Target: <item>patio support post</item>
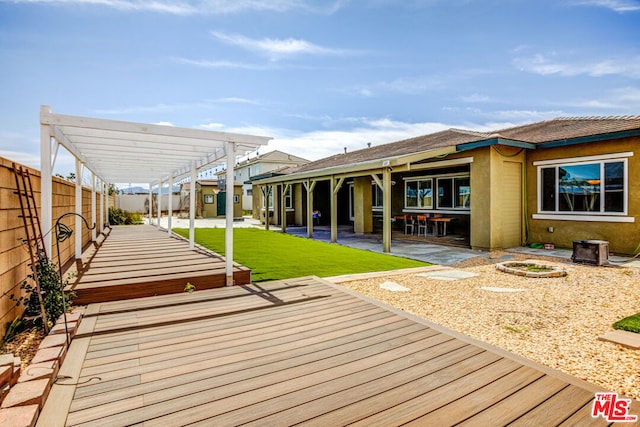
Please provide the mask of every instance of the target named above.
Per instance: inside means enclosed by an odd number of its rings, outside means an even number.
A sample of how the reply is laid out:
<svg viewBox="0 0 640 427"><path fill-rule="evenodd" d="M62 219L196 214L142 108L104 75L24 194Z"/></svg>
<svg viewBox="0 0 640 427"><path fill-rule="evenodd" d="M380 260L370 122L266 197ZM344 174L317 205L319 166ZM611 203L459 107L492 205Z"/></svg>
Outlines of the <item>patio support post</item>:
<svg viewBox="0 0 640 427"><path fill-rule="evenodd" d="M157 201L157 229L160 230L161 226L160 222L161 218L161 209L162 195L161 197L162 189L162 179L159 184L159 187Z"/></svg>
<svg viewBox="0 0 640 427"><path fill-rule="evenodd" d="M382 186L383 196L383 252L391 252L391 177L391 168L384 168L382 172L383 180Z"/></svg>
<svg viewBox="0 0 640 427"><path fill-rule="evenodd" d="M49 106L41 106L40 116L41 114L41 149L40 147L41 155L40 163L41 177L41 224L45 250L48 256L52 256L51 248L52 246L52 233L47 232L52 229L52 172L53 166L52 161L51 138L51 127L46 124L42 124L44 115L52 114Z"/></svg>
<svg viewBox="0 0 640 427"><path fill-rule="evenodd" d="M269 185L265 185L260 187L263 196L265 201L265 230L269 230L270 225L269 224L269 197L271 190L271 186Z"/></svg>
<svg viewBox="0 0 640 427"><path fill-rule="evenodd" d="M169 189L168 192L169 196L168 203L168 223L167 230L168 228L168 233L170 236L172 229L172 219L173 211L172 207L173 203L173 191L172 193L173 185L173 174L170 174L168 184Z"/></svg>
<svg viewBox="0 0 640 427"><path fill-rule="evenodd" d="M234 142L228 141L226 145L226 156L227 160L226 177L226 207L225 218L226 222L225 233L225 248L226 270L226 286L233 286L233 230L234 208L234 178L235 156L236 148Z"/></svg>
<svg viewBox="0 0 640 427"><path fill-rule="evenodd" d="M91 225L94 225L94 227L91 231L91 236L92 242L95 242L97 238L95 223L96 223L96 208L97 210L96 197L97 178L92 170L91 175Z"/></svg>
<svg viewBox="0 0 640 427"><path fill-rule="evenodd" d="M336 244L337 240L338 231L337 206L337 193L340 187L336 185L335 177L333 175L330 180L330 210L331 232L331 242Z"/></svg>
<svg viewBox="0 0 640 427"><path fill-rule="evenodd" d="M77 215L75 216L75 256L76 260L81 259L82 253L82 219L78 215L82 215L82 181L83 167L80 159L76 158L75 161L76 176L75 193L75 211Z"/></svg>
<svg viewBox="0 0 640 427"><path fill-rule="evenodd" d="M313 218L314 205L313 196L313 192L317 181L311 181L307 180L304 184L307 194L307 237L312 239L313 235L313 225L314 227Z"/></svg>
<svg viewBox="0 0 640 427"><path fill-rule="evenodd" d="M283 182L282 186L281 201L281 222L282 232L286 234L286 194L289 190L290 188L290 184L284 184Z"/></svg>
<svg viewBox="0 0 640 427"><path fill-rule="evenodd" d="M196 193L197 169L195 162L192 162L191 174L190 178L189 210L189 250L195 250L195 215Z"/></svg>
<svg viewBox="0 0 640 427"><path fill-rule="evenodd" d="M148 211L149 225L152 225L152 204L153 200L152 195L152 191L153 187L151 183L149 183L149 188Z"/></svg>

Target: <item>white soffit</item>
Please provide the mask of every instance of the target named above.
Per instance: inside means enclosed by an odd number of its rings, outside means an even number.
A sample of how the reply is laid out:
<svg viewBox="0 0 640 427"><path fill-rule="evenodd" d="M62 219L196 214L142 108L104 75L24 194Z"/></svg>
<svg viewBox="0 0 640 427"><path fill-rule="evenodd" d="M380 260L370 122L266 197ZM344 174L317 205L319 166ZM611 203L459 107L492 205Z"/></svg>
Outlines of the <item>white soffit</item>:
<svg viewBox="0 0 640 427"><path fill-rule="evenodd" d="M75 156L90 170L103 180L110 183L134 182L155 184L168 179L170 175L176 178L190 173L193 164L198 168L213 164L227 163L226 154L227 142L235 143L235 155L241 156L255 150L262 145L266 145L271 138L267 137L196 129L64 115L51 113L50 107L42 106L40 117L41 125L50 125L50 135ZM232 166L236 159L229 159Z"/></svg>

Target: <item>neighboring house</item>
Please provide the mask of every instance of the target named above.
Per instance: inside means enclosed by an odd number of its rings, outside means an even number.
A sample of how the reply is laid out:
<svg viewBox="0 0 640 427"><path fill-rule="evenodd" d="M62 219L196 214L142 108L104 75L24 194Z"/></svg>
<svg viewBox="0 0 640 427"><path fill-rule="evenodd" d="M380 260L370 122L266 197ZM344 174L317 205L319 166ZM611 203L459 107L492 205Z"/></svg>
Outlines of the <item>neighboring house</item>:
<svg viewBox="0 0 640 427"><path fill-rule="evenodd" d="M234 173L234 181L244 183L242 189L242 209L251 211L253 207L252 194L252 186L249 182L253 177L281 169L300 166L310 162L309 160L276 150L241 161L235 166ZM223 181L226 177L226 170L222 170L217 173L218 179Z"/></svg>
<svg viewBox="0 0 640 427"><path fill-rule="evenodd" d="M196 206L195 213L197 217L207 218L224 217L226 214L226 193L225 188L218 180L198 180L196 183ZM238 183L234 183L234 197L233 212L234 218L242 217L241 197L242 193L242 184ZM184 210L188 212L189 208L189 194L191 183L187 182L182 185L181 200L181 204Z"/></svg>
<svg viewBox="0 0 640 427"><path fill-rule="evenodd" d="M463 237L472 249L493 250L537 242L568 248L577 240L605 240L610 242L610 250L622 254L632 254L640 241L640 116L560 118L486 133L454 129L328 157L302 166L289 173L254 180L256 206L267 206L269 193L273 200L271 224L290 225L306 225L311 236L313 222L331 226L332 241L336 241L338 225L351 225L355 233L382 232L384 251L390 251L392 228L396 215L427 215L451 218L450 231ZM321 211L321 219L313 219L315 210Z"/></svg>

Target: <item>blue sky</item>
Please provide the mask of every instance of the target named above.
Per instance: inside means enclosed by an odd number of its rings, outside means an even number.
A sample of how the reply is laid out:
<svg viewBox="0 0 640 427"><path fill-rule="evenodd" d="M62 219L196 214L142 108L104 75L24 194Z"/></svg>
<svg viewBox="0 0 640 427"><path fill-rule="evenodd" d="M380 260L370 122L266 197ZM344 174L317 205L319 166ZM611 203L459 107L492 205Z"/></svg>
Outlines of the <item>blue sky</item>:
<svg viewBox="0 0 640 427"><path fill-rule="evenodd" d="M304 0L0 0L0 156L39 167L39 108L43 103L58 113L272 136L268 149L279 149L313 160L336 153L399 140L452 127L488 130L561 116L640 115L640 0L369 0L308 1ZM60 158L55 171L64 174L74 170L71 158Z"/></svg>

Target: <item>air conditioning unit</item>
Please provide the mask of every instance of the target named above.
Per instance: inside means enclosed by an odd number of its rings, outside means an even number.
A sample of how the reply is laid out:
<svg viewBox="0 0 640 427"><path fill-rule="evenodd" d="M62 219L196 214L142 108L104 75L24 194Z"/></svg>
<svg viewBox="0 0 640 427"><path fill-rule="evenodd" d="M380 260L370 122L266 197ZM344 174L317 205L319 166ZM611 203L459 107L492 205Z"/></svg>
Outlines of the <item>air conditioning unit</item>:
<svg viewBox="0 0 640 427"><path fill-rule="evenodd" d="M571 258L573 262L580 263L584 263L598 265L604 265L608 264L609 242L600 240L583 240L579 241L573 241L573 253Z"/></svg>

